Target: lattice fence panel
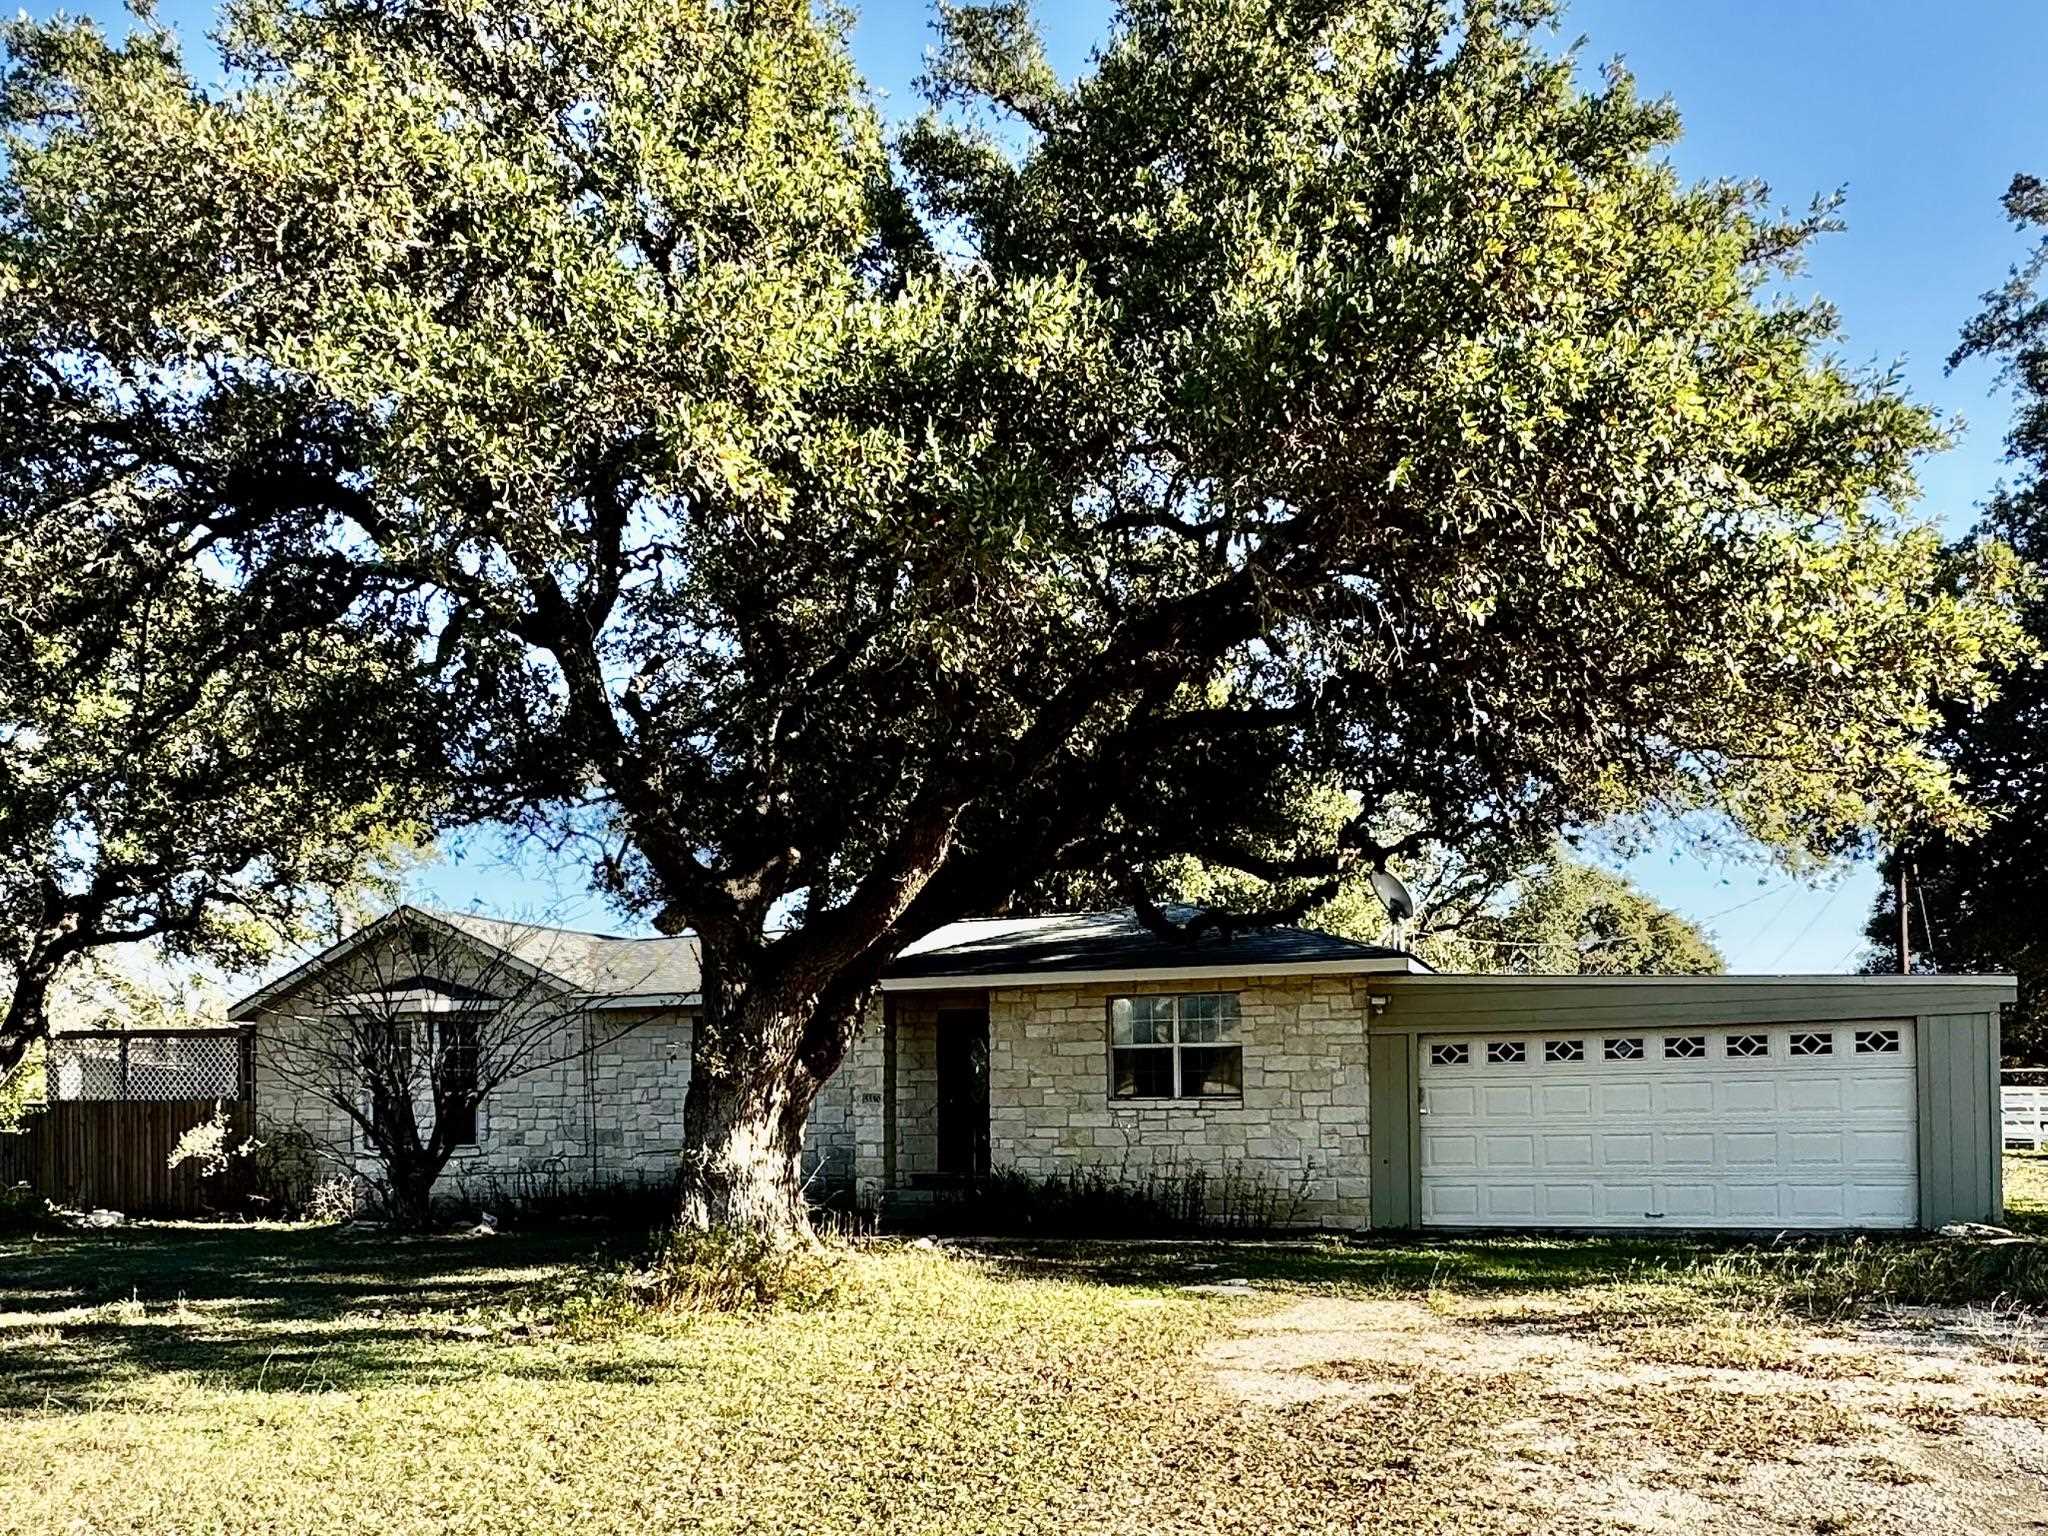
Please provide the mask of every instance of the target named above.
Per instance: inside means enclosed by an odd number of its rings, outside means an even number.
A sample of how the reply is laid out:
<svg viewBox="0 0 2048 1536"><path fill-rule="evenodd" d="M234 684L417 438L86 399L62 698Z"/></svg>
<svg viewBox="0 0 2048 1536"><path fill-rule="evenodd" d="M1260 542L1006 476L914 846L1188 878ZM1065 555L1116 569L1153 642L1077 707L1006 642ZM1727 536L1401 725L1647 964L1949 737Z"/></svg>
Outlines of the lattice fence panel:
<svg viewBox="0 0 2048 1536"><path fill-rule="evenodd" d="M234 1099L240 1096L242 1053L239 1037L233 1032L210 1034L55 1037L50 1041L46 1076L53 1098L70 1101L167 1100L210 1098Z"/></svg>

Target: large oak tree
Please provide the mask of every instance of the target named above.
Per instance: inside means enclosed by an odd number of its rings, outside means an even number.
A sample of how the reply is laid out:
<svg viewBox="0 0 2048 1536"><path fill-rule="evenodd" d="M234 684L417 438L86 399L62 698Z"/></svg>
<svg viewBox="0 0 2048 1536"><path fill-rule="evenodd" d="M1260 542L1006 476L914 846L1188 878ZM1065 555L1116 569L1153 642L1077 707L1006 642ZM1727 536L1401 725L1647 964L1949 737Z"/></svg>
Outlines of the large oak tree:
<svg viewBox="0 0 2048 1536"><path fill-rule="evenodd" d="M1528 849L1558 828L1622 813L1712 807L1785 849L1838 849L1877 824L1971 822L1928 735L1943 698L1981 699L2015 641L2001 550L1951 551L1895 513L1937 428L1892 385L1834 358L1832 313L1777 286L1829 216L1776 217L1754 186L1682 184L1660 157L1678 122L1613 71L1590 83L1544 47L1547 6L1384 0L1126 0L1083 79L1055 78L1019 5L947 9L925 117L890 142L850 65L840 29L801 0L235 0L222 31L227 85L200 86L159 31L116 44L74 22L11 29L8 285L76 321L58 368L117 368L155 348L303 392L348 448L322 497L325 549L369 580L432 596L433 660L494 722L470 773L517 781L532 825L593 840L600 877L621 906L701 934L707 974L686 1111L686 1219L800 1226L799 1137L883 966L911 936L1071 870L1106 870L1143 897L1143 870L1184 854L1290 888L1283 907L1194 925L1291 916L1361 869L1434 845ZM1346 814L1303 819L1295 808L1335 784Z"/></svg>

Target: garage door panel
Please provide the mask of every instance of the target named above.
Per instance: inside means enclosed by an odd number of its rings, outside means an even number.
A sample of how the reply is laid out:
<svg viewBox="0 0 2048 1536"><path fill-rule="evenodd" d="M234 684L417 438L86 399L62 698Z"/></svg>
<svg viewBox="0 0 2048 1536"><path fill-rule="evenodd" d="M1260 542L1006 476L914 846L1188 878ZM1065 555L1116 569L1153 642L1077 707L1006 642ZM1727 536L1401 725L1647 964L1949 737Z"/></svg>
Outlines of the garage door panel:
<svg viewBox="0 0 2048 1536"><path fill-rule="evenodd" d="M1874 1183L1852 1185L1849 1209L1853 1219L1872 1224L1909 1224L1917 1215L1917 1189L1909 1183Z"/></svg>
<svg viewBox="0 0 2048 1536"><path fill-rule="evenodd" d="M1662 1161L1668 1165L1687 1165L1713 1167L1717 1162L1717 1137L1712 1131L1699 1132L1667 1132L1663 1134L1661 1147Z"/></svg>
<svg viewBox="0 0 2048 1536"><path fill-rule="evenodd" d="M1816 1166L1839 1167L1843 1161L1843 1136L1838 1132L1808 1132L1789 1132L1784 1138L1784 1154L1787 1164L1802 1171Z"/></svg>
<svg viewBox="0 0 2048 1536"><path fill-rule="evenodd" d="M1491 1170L1534 1168L1536 1164L1535 1148L1537 1139L1532 1135L1513 1135L1489 1134L1483 1140L1481 1148L1482 1165Z"/></svg>
<svg viewBox="0 0 2048 1536"><path fill-rule="evenodd" d="M1620 1183L1604 1186L1601 1204L1603 1224L1639 1226L1644 1224L1656 1207L1655 1187L1647 1183L1639 1184Z"/></svg>
<svg viewBox="0 0 2048 1536"><path fill-rule="evenodd" d="M1477 1217L1479 1210L1479 1190L1476 1184L1453 1182L1425 1183L1424 1192L1424 1220L1443 1219L1458 1221L1469 1221Z"/></svg>
<svg viewBox="0 0 2048 1536"><path fill-rule="evenodd" d="M1487 1085L1481 1091L1484 1116L1493 1120L1515 1118L1526 1119L1535 1113L1535 1090L1533 1084L1520 1084L1509 1086Z"/></svg>
<svg viewBox="0 0 2048 1536"><path fill-rule="evenodd" d="M1625 1116L1647 1116L1653 1111L1652 1086L1646 1079L1634 1081L1603 1081L1598 1085L1597 1100L1597 1112L1604 1117Z"/></svg>
<svg viewBox="0 0 2048 1536"><path fill-rule="evenodd" d="M1915 1137L1911 1131L1886 1129L1882 1130L1854 1130L1846 1136L1846 1155L1852 1166L1863 1167L1873 1165L1892 1167L1911 1164L1916 1155Z"/></svg>
<svg viewBox="0 0 2048 1536"><path fill-rule="evenodd" d="M1772 1182L1767 1184L1733 1183L1723 1186L1721 1212L1729 1223L1737 1225L1773 1225L1783 1220L1779 1184Z"/></svg>
<svg viewBox="0 0 2048 1536"><path fill-rule="evenodd" d="M1533 1183L1504 1183L1484 1186L1481 1195L1483 1208L1490 1219L1508 1222L1528 1222L1539 1215L1537 1188Z"/></svg>
<svg viewBox="0 0 2048 1536"><path fill-rule="evenodd" d="M1790 1114L1841 1113L1843 1106L1842 1083L1831 1073L1816 1073L1803 1071L1795 1064L1786 1066L1784 1077L1779 1082L1779 1101L1783 1110Z"/></svg>
<svg viewBox="0 0 2048 1536"><path fill-rule="evenodd" d="M1480 1166L1478 1153L1479 1141L1477 1135L1431 1132L1423 1137L1423 1155L1425 1169L1442 1169L1447 1170L1474 1169Z"/></svg>
<svg viewBox="0 0 2048 1536"><path fill-rule="evenodd" d="M1871 1073L1853 1075L1842 1086L1844 1108L1850 1112L1888 1117L1909 1113L1914 1109L1916 1101L1916 1084L1912 1073L1902 1070L1886 1070L1882 1076Z"/></svg>
<svg viewBox="0 0 2048 1536"><path fill-rule="evenodd" d="M1716 1109L1713 1082L1703 1079L1673 1079L1654 1084L1652 1089L1655 1111L1662 1117L1712 1115Z"/></svg>
<svg viewBox="0 0 2048 1536"><path fill-rule="evenodd" d="M1654 1160L1654 1136L1647 1131L1637 1132L1604 1133L1597 1138L1598 1151L1604 1165L1608 1167L1649 1166Z"/></svg>
<svg viewBox="0 0 2048 1536"><path fill-rule="evenodd" d="M1849 1189L1841 1182L1820 1183L1788 1181L1786 1186L1787 1196L1787 1219L1793 1222L1843 1221L1849 1217Z"/></svg>
<svg viewBox="0 0 2048 1536"><path fill-rule="evenodd" d="M1540 1089L1539 1108L1546 1121L1590 1117L1594 1112L1593 1087L1589 1082L1544 1083Z"/></svg>
<svg viewBox="0 0 2048 1536"><path fill-rule="evenodd" d="M1731 1069L1714 1084L1717 1113L1726 1116L1749 1114L1776 1114L1780 1108L1777 1078L1746 1066L1741 1070Z"/></svg>
<svg viewBox="0 0 2048 1536"><path fill-rule="evenodd" d="M1543 1167L1553 1171L1586 1171L1596 1167L1594 1140L1591 1134L1576 1134L1546 1134L1541 1139L1540 1145Z"/></svg>
<svg viewBox="0 0 2048 1536"><path fill-rule="evenodd" d="M1713 1223L1719 1217L1715 1185L1708 1182L1680 1183L1668 1182L1658 1187L1659 1201L1657 1208L1663 1213L1662 1219L1673 1224L1700 1225Z"/></svg>
<svg viewBox="0 0 2048 1536"><path fill-rule="evenodd" d="M1432 1114L1444 1119L1469 1119L1476 1115L1479 1107L1478 1090L1472 1084L1451 1082L1442 1083L1430 1082L1427 1092L1429 1108Z"/></svg>
<svg viewBox="0 0 2048 1536"><path fill-rule="evenodd" d="M1598 1186L1589 1182L1548 1182L1543 1187L1546 1215L1552 1222L1590 1224L1599 1216Z"/></svg>
<svg viewBox="0 0 2048 1536"><path fill-rule="evenodd" d="M1423 1221L1434 1225L1911 1226L1917 1214L1916 1100L1910 1024L1861 1027L1723 1027L1683 1037L1673 1030L1620 1035L1632 1045L1610 1061L1598 1031L1542 1036L1462 1036L1426 1043L1423 1055ZM1577 1044L1552 1061L1545 1042L1562 1037ZM1768 1050L1728 1045L1734 1036L1765 1038ZM1489 1052L1486 1045L1511 1041L1522 1049ZM1670 1038L1687 1042L1667 1055Z"/></svg>
<svg viewBox="0 0 2048 1536"><path fill-rule="evenodd" d="M1722 1132L1720 1138L1725 1162L1732 1166L1775 1165L1780 1155L1778 1132L1772 1130Z"/></svg>

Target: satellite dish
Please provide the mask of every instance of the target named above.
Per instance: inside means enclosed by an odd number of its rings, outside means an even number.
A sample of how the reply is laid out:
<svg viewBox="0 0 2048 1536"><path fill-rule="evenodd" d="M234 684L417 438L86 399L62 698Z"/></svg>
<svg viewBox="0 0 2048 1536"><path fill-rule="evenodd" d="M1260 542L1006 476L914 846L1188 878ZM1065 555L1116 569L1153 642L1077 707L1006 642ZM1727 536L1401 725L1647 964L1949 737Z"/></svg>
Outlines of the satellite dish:
<svg viewBox="0 0 2048 1536"><path fill-rule="evenodd" d="M1416 902L1403 882L1390 872L1383 869L1374 869L1369 876L1373 889L1394 922L1404 923L1413 918L1416 911Z"/></svg>

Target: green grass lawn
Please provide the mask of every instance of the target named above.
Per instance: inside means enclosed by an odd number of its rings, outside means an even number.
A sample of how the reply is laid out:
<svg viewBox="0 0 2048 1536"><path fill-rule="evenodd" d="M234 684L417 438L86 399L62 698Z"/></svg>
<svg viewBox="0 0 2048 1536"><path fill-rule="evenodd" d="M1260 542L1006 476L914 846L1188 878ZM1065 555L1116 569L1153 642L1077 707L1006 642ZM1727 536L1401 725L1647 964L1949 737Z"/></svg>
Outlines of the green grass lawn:
<svg viewBox="0 0 2048 1536"><path fill-rule="evenodd" d="M2048 1235L2048 1153L2007 1153L2004 1164L2008 1221L2015 1229Z"/></svg>
<svg viewBox="0 0 2048 1536"><path fill-rule="evenodd" d="M1645 1241L1076 1245L1020 1244L965 1250L876 1242L837 1254L822 1305L583 1332L556 1326L552 1296L600 1244L589 1230L399 1241L331 1229L154 1227L0 1241L0 1531L277 1532L1081 1532L1504 1529L1471 1512L1432 1524L1503 1397L1416 1394L1406 1411L1306 1417L1219 1396L1202 1353L1253 1319L1309 1296L1385 1297L1476 1308L1543 1298L1664 1318L1769 1305L1812 1289L1821 1261ZM2048 1220L2048 1159L2013 1159L2007 1180L2016 1219ZM1834 1247L1825 1301L1879 1273Z"/></svg>

